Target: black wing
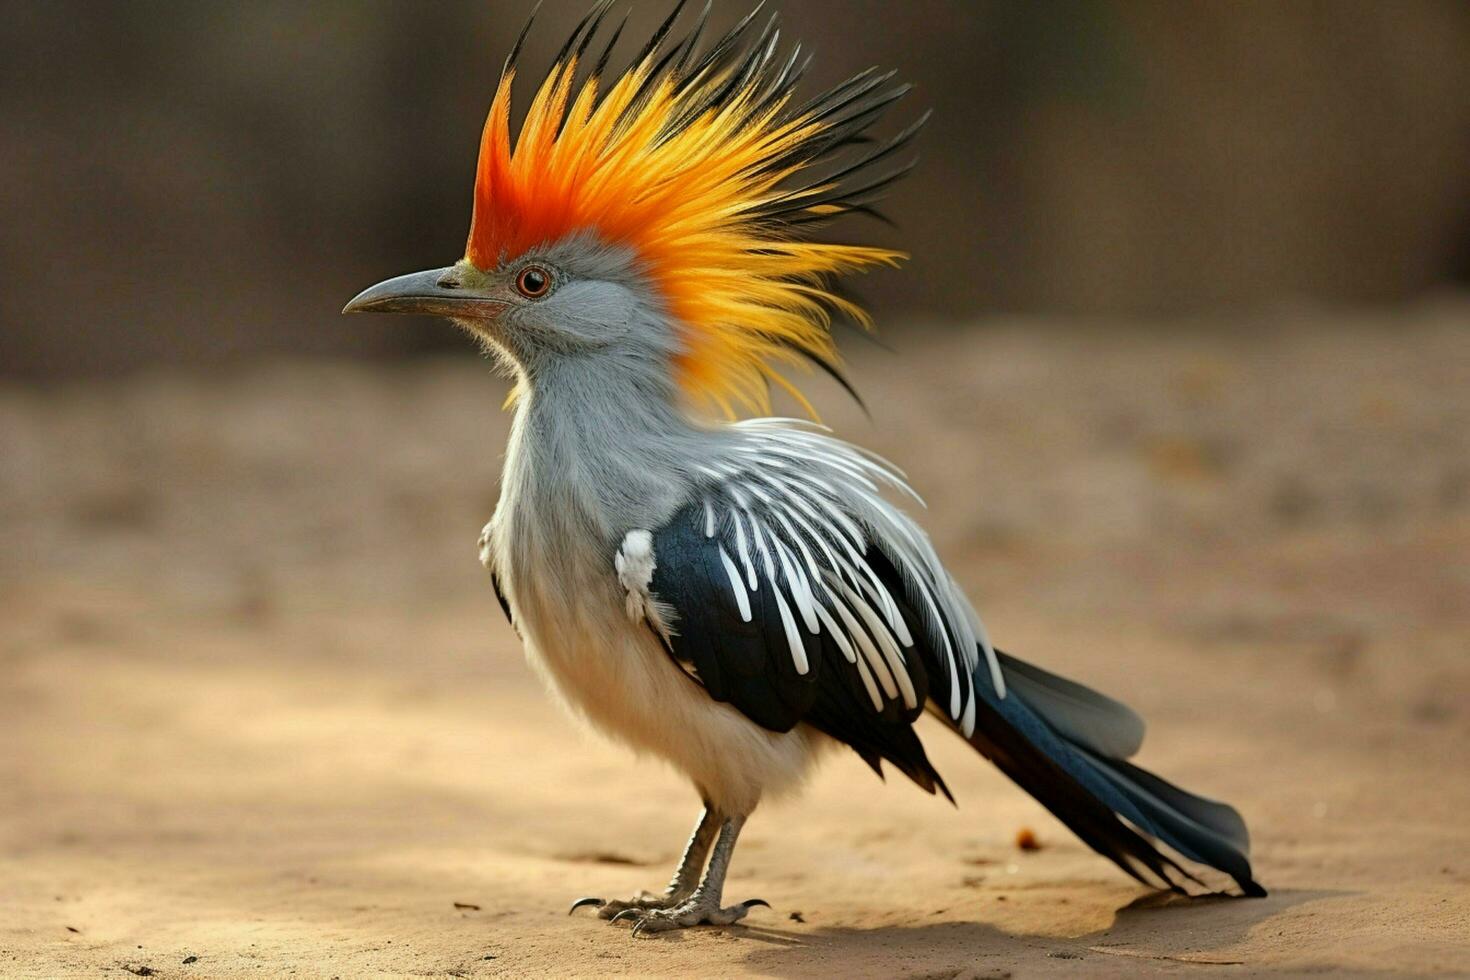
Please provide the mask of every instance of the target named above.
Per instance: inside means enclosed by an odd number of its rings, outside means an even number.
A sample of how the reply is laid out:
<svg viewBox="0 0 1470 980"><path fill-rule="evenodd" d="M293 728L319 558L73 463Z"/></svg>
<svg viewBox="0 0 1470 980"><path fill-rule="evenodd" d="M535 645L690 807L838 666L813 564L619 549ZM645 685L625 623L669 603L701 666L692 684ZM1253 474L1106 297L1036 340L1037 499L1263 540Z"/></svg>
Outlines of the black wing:
<svg viewBox="0 0 1470 980"><path fill-rule="evenodd" d="M745 521L717 523L706 506L689 505L652 536L656 565L650 589L670 612L666 642L671 654L717 701L730 703L760 726L783 733L804 722L850 746L881 775L881 760L887 760L929 792L949 793L911 726L929 699L934 662L916 628L920 620L906 604L896 570L880 556L878 581L843 577L842 570L810 556L817 544L746 516ZM876 588L884 577L888 601L881 601ZM896 614L907 620L901 628L891 620ZM826 581L811 581L818 571ZM905 650L901 637L913 640Z"/></svg>
<svg viewBox="0 0 1470 980"><path fill-rule="evenodd" d="M519 630L514 621L508 601L501 587L498 576L492 568L490 571L492 583L498 602L508 622L519 636Z"/></svg>

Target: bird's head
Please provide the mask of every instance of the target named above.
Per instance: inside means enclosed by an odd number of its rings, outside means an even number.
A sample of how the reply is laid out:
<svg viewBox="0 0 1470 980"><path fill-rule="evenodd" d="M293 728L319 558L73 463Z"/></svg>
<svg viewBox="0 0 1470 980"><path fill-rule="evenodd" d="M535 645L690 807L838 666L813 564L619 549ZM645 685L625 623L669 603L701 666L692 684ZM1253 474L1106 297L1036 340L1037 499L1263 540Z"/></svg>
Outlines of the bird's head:
<svg viewBox="0 0 1470 980"><path fill-rule="evenodd" d="M868 213L885 188L913 166L898 158L924 119L883 143L872 140L867 131L909 88L873 68L805 101L796 94L806 63L798 46L783 51L774 16L759 26L756 9L725 36L700 44L708 8L682 37L675 29L686 1L681 1L624 72L611 77L606 69L623 28L617 28L595 59L589 54L613 0L599 0L565 44L537 91L514 140L511 135L511 94L523 34L506 63L482 134L467 252L456 265L387 280L353 298L343 312L413 313L446 316L481 338L531 386L543 366L570 358L612 358L662 372L676 389L729 413L767 410L771 382L797 394L779 368L813 362L839 377L830 329L834 313L870 325L862 309L831 291L833 277L902 259L887 249L814 240L810 231L848 212Z"/></svg>

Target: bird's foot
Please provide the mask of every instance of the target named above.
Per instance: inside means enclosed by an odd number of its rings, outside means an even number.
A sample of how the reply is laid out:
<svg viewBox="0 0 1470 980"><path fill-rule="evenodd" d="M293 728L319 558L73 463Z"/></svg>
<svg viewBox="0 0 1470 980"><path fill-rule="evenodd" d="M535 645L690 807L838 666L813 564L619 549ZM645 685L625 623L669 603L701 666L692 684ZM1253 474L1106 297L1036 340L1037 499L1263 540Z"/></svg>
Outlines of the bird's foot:
<svg viewBox="0 0 1470 980"><path fill-rule="evenodd" d="M680 898L667 893L656 894L645 891L624 900L607 901L596 897L584 897L573 903L568 914L574 913L580 908L590 906L595 907L600 918L609 920L624 912L631 911L650 911L667 909L677 904Z"/></svg>
<svg viewBox="0 0 1470 980"><path fill-rule="evenodd" d="M744 919L752 907L758 906L771 907L763 900L755 899L722 908L717 901L696 896L666 908L642 909L630 908L613 915L610 922L631 920L633 924L631 936L635 937L645 933L656 933L702 925L727 926Z"/></svg>

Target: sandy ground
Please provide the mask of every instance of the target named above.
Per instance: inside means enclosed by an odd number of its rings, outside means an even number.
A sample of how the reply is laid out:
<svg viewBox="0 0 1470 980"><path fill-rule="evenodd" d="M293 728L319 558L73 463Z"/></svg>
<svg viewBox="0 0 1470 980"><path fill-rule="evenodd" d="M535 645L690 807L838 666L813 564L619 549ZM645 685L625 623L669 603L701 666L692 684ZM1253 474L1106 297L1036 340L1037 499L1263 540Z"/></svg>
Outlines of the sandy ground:
<svg viewBox="0 0 1470 980"><path fill-rule="evenodd" d="M1095 974L1448 973L1470 970L1470 304L1446 300L1395 315L1324 316L1290 312L1216 327L1214 335L1001 321L974 332L900 334L898 357L858 343L854 370L876 419L839 407L828 421L905 465L930 502L929 527L1003 646L1128 699L1152 722L1143 762L1194 789L1234 801L1250 819L1266 900L1170 900L1143 890L1087 850L964 746L930 729L930 749L960 801L957 810L896 780L883 786L854 758L833 759L801 799L759 811L738 851L729 897L769 899L743 926L641 940L564 909L579 894L622 894L664 882L697 808L692 792L667 770L581 733L531 678L475 559L474 537L492 510L505 429L501 384L470 356L395 367L286 363L203 377L162 375L52 389L0 389L0 976L239 977L726 975L941 978ZM1020 827L1034 828L1043 849L1023 854L1013 843Z"/></svg>

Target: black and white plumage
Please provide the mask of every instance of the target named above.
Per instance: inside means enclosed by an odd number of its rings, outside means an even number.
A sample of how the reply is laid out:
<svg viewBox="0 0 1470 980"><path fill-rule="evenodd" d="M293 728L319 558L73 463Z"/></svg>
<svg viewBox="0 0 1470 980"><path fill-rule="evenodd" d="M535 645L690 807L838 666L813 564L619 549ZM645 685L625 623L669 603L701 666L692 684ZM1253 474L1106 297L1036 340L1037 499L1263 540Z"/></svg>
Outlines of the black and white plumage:
<svg viewBox="0 0 1470 980"><path fill-rule="evenodd" d="M1251 895L1260 891L1250 875L1245 825L1232 809L1183 792L1127 762L1142 743L1143 723L1130 708L991 648L965 598L954 589L921 529L880 495L883 487L917 499L902 474L883 460L789 420L761 420L735 425L743 437L720 463L702 464L697 496L657 531L632 531L616 558L631 617L645 619L675 659L714 700L729 703L763 728L782 733L804 723L848 745L879 773L885 760L929 792L950 793L911 726L927 706L1043 802L1090 844L1137 878L1173 887L1190 875L1117 818L1171 844L1187 857L1228 871ZM645 574L631 583L622 574L628 552L636 552Z"/></svg>
<svg viewBox="0 0 1470 980"><path fill-rule="evenodd" d="M635 918L635 932L738 922L755 902L722 906L724 880L742 826L763 800L796 790L828 748L846 744L879 773L886 761L929 792L950 793L912 726L923 712L933 713L1098 851L1142 882L1183 890L1194 876L1166 851L1230 874L1246 895L1264 894L1251 873L1245 824L1232 808L1186 793L1128 762L1142 742L1142 720L1118 702L998 651L921 530L896 501L916 497L897 468L808 424L773 418L713 425L689 410L691 393L729 407L786 380L770 366L808 359L840 378L828 329L833 311L862 315L830 287L831 276L898 260L898 252L812 241L807 234L843 213L869 213L875 196L909 167L883 172L918 129L878 143L867 132L907 88L867 71L804 103L790 101L802 69L795 54L780 55L776 23L756 31L752 17L699 53L703 16L682 39L673 29L682 1L627 72L600 87L606 54L580 90L573 84L611 3L596 0L539 90L511 154L511 55L484 132L467 258L450 267L399 277L364 291L347 310L446 315L476 337L518 383L499 504L479 543L496 595L548 689L589 726L670 764L690 782L705 806L668 889L617 903L588 898L605 919Z"/></svg>
<svg viewBox="0 0 1470 980"><path fill-rule="evenodd" d="M765 728L786 732L802 721L854 747L871 766L885 758L930 791L944 788L910 727L932 697L964 731L973 731L975 706L973 680L979 642L962 598L956 595L920 528L880 495L882 486L910 493L902 475L880 459L787 421L761 420L735 425L741 437L722 462L700 464L698 497L653 534L653 596L674 613L662 632L672 654L720 701L728 701ZM1000 678L996 667L987 683Z"/></svg>

